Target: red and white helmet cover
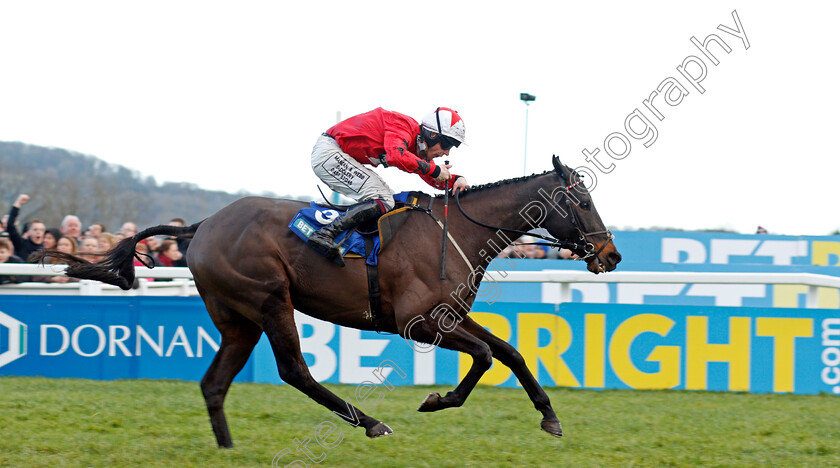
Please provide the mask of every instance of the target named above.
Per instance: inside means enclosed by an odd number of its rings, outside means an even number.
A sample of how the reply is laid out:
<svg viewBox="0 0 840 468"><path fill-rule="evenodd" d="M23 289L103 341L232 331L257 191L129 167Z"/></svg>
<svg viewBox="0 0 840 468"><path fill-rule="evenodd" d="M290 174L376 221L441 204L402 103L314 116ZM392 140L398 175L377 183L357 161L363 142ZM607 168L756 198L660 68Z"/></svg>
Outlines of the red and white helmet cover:
<svg viewBox="0 0 840 468"><path fill-rule="evenodd" d="M426 115L422 121L422 126L429 131L441 134L454 139L462 143L465 143L465 126L463 120L455 110L445 107L439 107L434 111Z"/></svg>

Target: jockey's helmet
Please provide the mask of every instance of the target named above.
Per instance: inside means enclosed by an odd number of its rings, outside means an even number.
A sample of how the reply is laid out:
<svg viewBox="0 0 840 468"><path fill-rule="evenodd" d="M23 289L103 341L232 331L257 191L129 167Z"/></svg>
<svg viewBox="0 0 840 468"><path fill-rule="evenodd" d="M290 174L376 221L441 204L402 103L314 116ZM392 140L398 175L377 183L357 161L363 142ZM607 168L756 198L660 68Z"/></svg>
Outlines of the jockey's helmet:
<svg viewBox="0 0 840 468"><path fill-rule="evenodd" d="M438 107L436 110L430 113L422 120L421 126L421 132L424 139L429 147L433 146L438 143L441 143L441 148L446 150L452 147L457 147L465 141L465 128L464 123L459 114L454 110L444 107ZM431 135L433 133L437 134L433 139Z"/></svg>

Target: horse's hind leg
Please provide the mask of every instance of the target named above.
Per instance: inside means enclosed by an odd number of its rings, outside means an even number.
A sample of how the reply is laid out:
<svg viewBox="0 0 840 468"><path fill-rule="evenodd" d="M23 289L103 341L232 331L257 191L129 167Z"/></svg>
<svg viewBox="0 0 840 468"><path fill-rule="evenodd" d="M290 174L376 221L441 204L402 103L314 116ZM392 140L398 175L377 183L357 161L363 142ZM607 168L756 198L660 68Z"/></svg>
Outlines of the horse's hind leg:
<svg viewBox="0 0 840 468"><path fill-rule="evenodd" d="M371 438L393 434L392 429L380 421L366 415L325 388L312 377L301 352L299 339L294 320L294 309L288 297L288 290L274 292L262 306L263 328L272 346L280 375L283 380L339 416L352 425L365 427L367 436Z"/></svg>
<svg viewBox="0 0 840 468"><path fill-rule="evenodd" d="M224 399L232 381L243 367L260 337L262 330L255 324L241 315L223 305L213 298L205 298L205 304L216 326L222 334L221 345L215 356L213 361L201 381L201 388L209 414L212 427L219 447L232 447L232 440L223 409Z"/></svg>
<svg viewBox="0 0 840 468"><path fill-rule="evenodd" d="M543 417L541 424L542 429L551 434L558 437L562 437L562 430L559 420L551 406L549 398L527 367L521 355L515 348L505 341L497 337L467 316L462 321L460 325L470 333L489 345L494 357L512 370L534 404L535 408L542 413Z"/></svg>

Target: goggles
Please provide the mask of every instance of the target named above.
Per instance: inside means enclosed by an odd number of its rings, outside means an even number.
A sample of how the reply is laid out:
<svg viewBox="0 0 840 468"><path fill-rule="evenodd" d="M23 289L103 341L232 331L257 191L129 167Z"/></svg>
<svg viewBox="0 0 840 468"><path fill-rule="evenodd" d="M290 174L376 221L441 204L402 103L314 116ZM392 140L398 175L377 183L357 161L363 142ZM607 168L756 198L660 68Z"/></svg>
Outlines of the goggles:
<svg viewBox="0 0 840 468"><path fill-rule="evenodd" d="M440 141L441 149L447 150L453 147L459 147L460 141L450 137L444 135L440 135Z"/></svg>

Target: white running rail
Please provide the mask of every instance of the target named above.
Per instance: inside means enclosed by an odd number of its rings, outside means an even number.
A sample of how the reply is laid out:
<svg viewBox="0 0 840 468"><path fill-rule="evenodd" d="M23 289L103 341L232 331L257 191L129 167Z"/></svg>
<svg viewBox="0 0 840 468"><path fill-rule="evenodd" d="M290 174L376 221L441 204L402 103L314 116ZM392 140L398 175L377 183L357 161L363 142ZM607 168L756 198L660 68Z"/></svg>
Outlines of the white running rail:
<svg viewBox="0 0 840 468"><path fill-rule="evenodd" d="M51 283L29 282L0 285L0 294L25 295L74 295L97 296L198 296L190 269L182 267L158 267L151 269L141 266L136 268L137 288L126 291L114 286L91 280L83 280L71 283ZM0 275L49 276L63 276L66 265L10 264L0 264ZM170 279L173 281L153 281L156 279Z"/></svg>
<svg viewBox="0 0 840 468"><path fill-rule="evenodd" d="M840 277L808 273L737 273L715 272L613 272L595 275L587 271L555 270L501 272L489 270L487 279L498 282L535 283L560 283L561 293L561 302L571 302L571 283L659 283L682 284L775 284L804 285L808 287L806 307L817 308L817 293L819 287L840 288ZM83 280L77 283L50 284L46 283L30 283L0 285L0 294L105 295L170 295L189 296L198 295L190 272L188 268L158 267L151 269L136 266L136 277L141 278L138 288L127 291L95 281ZM62 276L66 265L0 264L0 275ZM172 281L149 281L144 278L161 279L172 279Z"/></svg>
<svg viewBox="0 0 840 468"><path fill-rule="evenodd" d="M818 287L840 288L840 277L808 273L738 273L716 272L613 272L596 275L586 271L553 270L531 271L509 271L504 276L491 270L487 273L497 282L534 283L561 283L561 302L571 302L571 283L659 283L682 284L783 284L808 286L806 308L817 308Z"/></svg>

